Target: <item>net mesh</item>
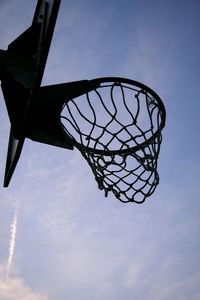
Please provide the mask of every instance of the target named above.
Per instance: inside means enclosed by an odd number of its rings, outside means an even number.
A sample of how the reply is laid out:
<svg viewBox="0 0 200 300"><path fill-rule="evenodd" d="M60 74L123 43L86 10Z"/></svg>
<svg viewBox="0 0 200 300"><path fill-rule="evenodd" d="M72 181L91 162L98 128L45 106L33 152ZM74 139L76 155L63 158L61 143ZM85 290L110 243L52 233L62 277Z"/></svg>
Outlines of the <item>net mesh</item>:
<svg viewBox="0 0 200 300"><path fill-rule="evenodd" d="M105 196L112 192L116 198L123 202L133 202L142 203L149 196L153 193L159 182L159 176L157 170L157 162L162 138L161 131L164 126L164 111L160 98L151 90L143 85L132 81L119 79L105 80L99 80L99 86L94 90L83 95L65 102L61 115L61 122L67 134L89 164L93 172L99 188L105 191Z"/></svg>

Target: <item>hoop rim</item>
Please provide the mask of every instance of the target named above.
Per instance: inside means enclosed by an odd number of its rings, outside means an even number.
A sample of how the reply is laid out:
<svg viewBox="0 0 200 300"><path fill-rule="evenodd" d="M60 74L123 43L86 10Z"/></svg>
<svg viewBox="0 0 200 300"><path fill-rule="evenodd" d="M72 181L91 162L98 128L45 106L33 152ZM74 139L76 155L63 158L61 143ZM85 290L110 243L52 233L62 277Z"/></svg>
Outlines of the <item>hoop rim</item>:
<svg viewBox="0 0 200 300"><path fill-rule="evenodd" d="M157 131L149 138L145 141L140 144L133 147L127 148L129 149L115 150L105 150L95 149L84 145L78 142L74 139L70 137L67 133L68 137L74 146L78 148L79 150L91 153L93 153L107 156L119 154L119 155L124 154L126 154L132 152L132 153L137 151L143 148L148 146L161 132L164 127L165 127L166 117L166 110L164 104L161 99L156 92L146 85L138 81L137 81L130 79L119 77L101 77L95 79L89 80L90 83L98 88L102 86L100 85L107 82L111 82L114 84L118 84L123 83L131 85L139 88L147 92L152 96L154 97L157 102L158 105L161 113L161 122L159 127Z"/></svg>

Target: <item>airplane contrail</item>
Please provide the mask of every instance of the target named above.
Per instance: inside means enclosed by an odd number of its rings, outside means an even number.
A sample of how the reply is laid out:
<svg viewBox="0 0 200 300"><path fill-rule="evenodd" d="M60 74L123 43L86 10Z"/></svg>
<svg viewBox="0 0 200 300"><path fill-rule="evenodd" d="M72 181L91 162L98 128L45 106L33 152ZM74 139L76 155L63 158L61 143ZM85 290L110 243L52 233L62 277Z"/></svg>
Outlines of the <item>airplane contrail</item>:
<svg viewBox="0 0 200 300"><path fill-rule="evenodd" d="M16 239L17 226L18 214L18 209L16 209L14 213L13 221L10 227L10 235L9 252L8 260L7 264L6 277L7 282L8 282L10 274L10 272L12 264L14 254Z"/></svg>

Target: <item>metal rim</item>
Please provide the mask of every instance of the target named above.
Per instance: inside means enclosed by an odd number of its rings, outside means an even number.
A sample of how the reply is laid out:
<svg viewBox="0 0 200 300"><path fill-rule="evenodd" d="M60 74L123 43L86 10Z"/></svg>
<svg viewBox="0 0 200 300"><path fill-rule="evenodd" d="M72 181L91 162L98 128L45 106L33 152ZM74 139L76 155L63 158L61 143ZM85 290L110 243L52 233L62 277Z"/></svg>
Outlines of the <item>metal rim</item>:
<svg viewBox="0 0 200 300"><path fill-rule="evenodd" d="M132 86L134 86L149 93L156 100L161 112L161 122L159 127L157 131L148 139L140 144L135 146L128 149L118 150L103 150L91 148L79 143L74 139L72 139L69 135L69 138L74 146L78 148L81 151L92 153L109 156L119 154L119 155L123 154L127 154L131 152L135 152L147 146L153 142L151 141L155 140L155 138L159 136L162 130L165 126L166 118L166 112L165 107L161 99L156 92L151 89L151 88L140 82L133 80L125 78L117 77L100 77L102 78L97 78L89 81L91 83L100 88L102 84L108 82L112 82L113 84L122 83L128 84Z"/></svg>

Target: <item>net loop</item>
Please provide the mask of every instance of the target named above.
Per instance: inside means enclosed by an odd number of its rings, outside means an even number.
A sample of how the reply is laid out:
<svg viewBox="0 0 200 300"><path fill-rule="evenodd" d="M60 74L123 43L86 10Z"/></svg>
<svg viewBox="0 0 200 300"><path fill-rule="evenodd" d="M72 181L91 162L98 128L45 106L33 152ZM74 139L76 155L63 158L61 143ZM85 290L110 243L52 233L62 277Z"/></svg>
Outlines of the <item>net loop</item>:
<svg viewBox="0 0 200 300"><path fill-rule="evenodd" d="M153 193L159 182L159 177L157 169L157 163L159 155L162 138L161 132L165 124L166 115L164 106L158 95L148 87L138 82L132 80L121 78L102 78L93 80L98 84L98 88L85 94L65 102L61 115L61 122L66 133L74 145L79 150L90 166L97 182L99 189L104 190L106 198L111 191L116 198L123 202L132 202L141 203Z"/></svg>

